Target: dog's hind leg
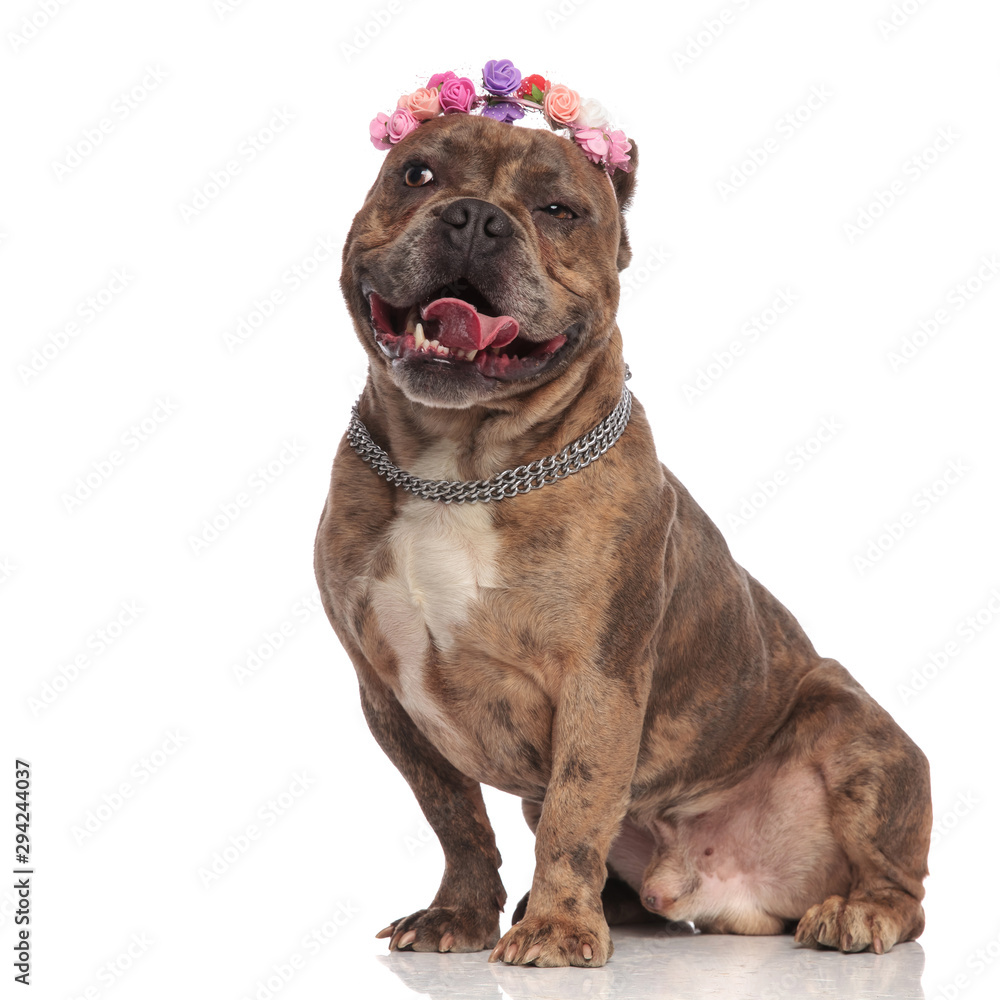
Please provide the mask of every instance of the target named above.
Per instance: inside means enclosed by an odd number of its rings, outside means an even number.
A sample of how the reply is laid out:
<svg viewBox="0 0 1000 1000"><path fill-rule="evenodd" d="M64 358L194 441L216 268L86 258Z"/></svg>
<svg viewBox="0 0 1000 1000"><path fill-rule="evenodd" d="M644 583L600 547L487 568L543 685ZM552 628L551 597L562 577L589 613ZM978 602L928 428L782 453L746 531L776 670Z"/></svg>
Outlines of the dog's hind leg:
<svg viewBox="0 0 1000 1000"><path fill-rule="evenodd" d="M931 829L931 807L928 764L923 754L880 706L860 686L840 664L827 659L801 679L790 725L798 749L810 748L827 787L833 833L845 853L851 868L851 886L846 896L834 895L810 907L799 922L795 937L799 943L837 948L846 952L868 950L881 954L898 942L915 939L923 931L924 917L921 903Z"/></svg>

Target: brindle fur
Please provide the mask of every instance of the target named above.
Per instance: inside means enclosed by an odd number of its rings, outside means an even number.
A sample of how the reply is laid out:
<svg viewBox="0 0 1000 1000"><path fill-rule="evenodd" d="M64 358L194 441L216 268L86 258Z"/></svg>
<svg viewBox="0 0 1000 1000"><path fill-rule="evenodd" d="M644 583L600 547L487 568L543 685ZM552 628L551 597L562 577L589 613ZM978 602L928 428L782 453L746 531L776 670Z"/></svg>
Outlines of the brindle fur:
<svg viewBox="0 0 1000 1000"><path fill-rule="evenodd" d="M919 935L931 822L928 766L921 752L839 663L819 656L791 614L733 560L717 528L657 458L648 421L638 400L621 441L585 471L537 491L465 512L412 496L384 482L341 441L316 541L315 566L327 614L356 669L366 718L377 741L406 778L445 851L445 877L429 908L394 921L382 932L392 949L469 951L493 947L491 958L517 964L599 966L613 953L605 911L634 916L639 902L662 916L691 920L704 930L772 934L797 921L796 941L878 953ZM434 478L475 479L554 453L598 423L616 404L625 370L616 316L619 271L631 257L621 212L631 197L636 173L618 174L614 186L569 143L555 134L457 114L431 120L390 150L346 241L342 285L358 335L371 360L359 412L374 438L401 468ZM391 363L375 345L364 286L398 306L409 303L461 273L521 325L522 335L542 342L576 324L578 332L550 369L520 381L484 385L435 365L416 372ZM524 913L501 939L498 916L507 897L498 874L500 859L480 791L482 781L521 797L536 839L536 870ZM448 244L440 212L460 196L482 199L503 209L515 232L487 259L474 260ZM465 545L470 593L437 592L411 563L399 533L407 526L406 544ZM764 842L773 834L794 857L793 889L767 883L754 907L729 899L726 887L744 883L755 865L780 869ZM412 161L431 165L436 181L425 190L403 186L401 172ZM552 202L569 202L581 217L565 226L536 210ZM632 888L615 881L614 906L601 897L609 867ZM791 796L803 796L817 829L803 825Z"/></svg>

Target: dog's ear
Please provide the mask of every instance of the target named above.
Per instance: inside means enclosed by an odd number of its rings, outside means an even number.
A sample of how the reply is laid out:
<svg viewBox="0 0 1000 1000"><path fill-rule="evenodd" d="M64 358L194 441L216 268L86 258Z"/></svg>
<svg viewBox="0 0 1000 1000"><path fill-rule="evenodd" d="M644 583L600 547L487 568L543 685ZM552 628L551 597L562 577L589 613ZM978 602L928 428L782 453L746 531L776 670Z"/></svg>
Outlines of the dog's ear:
<svg viewBox="0 0 1000 1000"><path fill-rule="evenodd" d="M638 149L634 141L630 140L628 171L617 169L612 176L613 185L618 202L620 210L624 211L629 207L634 192L638 162Z"/></svg>
<svg viewBox="0 0 1000 1000"><path fill-rule="evenodd" d="M629 153L630 160L628 171L617 169L611 179L621 214L625 212L631 202L636 184L636 177L638 162L638 151L635 143L629 139L631 146ZM631 258L631 249L623 214L621 221L621 233L617 261L618 270L622 271L629 265Z"/></svg>

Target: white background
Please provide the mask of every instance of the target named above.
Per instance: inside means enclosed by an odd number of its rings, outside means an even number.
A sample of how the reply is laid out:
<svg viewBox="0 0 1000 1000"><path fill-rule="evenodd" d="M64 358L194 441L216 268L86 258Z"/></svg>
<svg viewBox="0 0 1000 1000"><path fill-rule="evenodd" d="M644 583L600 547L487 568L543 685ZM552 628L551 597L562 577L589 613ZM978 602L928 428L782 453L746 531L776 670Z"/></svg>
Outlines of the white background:
<svg viewBox="0 0 1000 1000"><path fill-rule="evenodd" d="M338 290L339 246L382 160L367 139L368 120L439 70L476 77L486 59L503 58L602 101L641 149L637 196L628 221L635 255L620 316L635 392L650 413L662 457L725 532L736 558L793 610L821 652L839 658L924 749L932 763L937 825L927 889L926 996L995 996L1000 969L976 965L977 948L1000 950L996 893L996 661L1000 646L997 511L997 376L998 260L997 5L985 0L900 5L884 2L697 2L657 9L600 0L481 8L399 0L346 6L315 1L145 4L108 0L45 6L12 0L0 15L0 90L4 100L0 211L2 490L3 745L9 803L15 754L32 761L33 933L35 996L248 997L295 953L304 960L282 996L412 995L379 961L375 930L431 900L442 864L410 792L364 728L352 669L315 602L311 547L335 449L366 369ZM512 903L530 885L532 844L515 799L489 794ZM191 540L242 491L252 501L198 553ZM224 341L275 288L283 302L234 350ZM740 331L783 290L795 304L753 342ZM209 885L198 874L234 841L249 848ZM0 888L3 954L10 957L12 890ZM13 867L13 814L2 821L3 865ZM307 951L303 938L338 917L344 925ZM241 681L235 670L259 647L269 658ZM909 338L919 349L895 371L889 357ZM736 341L744 350L727 369L709 368ZM88 474L98 485L83 502L68 502ZM221 191L210 185L231 160L239 167ZM945 319L932 339L919 330L941 308ZM297 289L282 281L291 268L312 272ZM105 119L103 139L85 156L86 138ZM123 460L106 476L98 470L116 449ZM708 390L685 397L702 368ZM86 302L111 287L99 315ZM926 665L951 642L943 669ZM184 218L197 194L217 193ZM266 805L286 793L280 818Z"/></svg>

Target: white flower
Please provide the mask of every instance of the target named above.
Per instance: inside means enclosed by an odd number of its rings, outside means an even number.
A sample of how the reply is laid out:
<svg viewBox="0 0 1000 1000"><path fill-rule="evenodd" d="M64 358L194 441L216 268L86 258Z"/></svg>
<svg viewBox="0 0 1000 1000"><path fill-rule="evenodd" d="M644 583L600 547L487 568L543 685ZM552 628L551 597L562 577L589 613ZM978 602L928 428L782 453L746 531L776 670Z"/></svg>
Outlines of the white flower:
<svg viewBox="0 0 1000 1000"><path fill-rule="evenodd" d="M607 125L609 117L607 109L597 100L589 98L581 102L580 109L574 125L585 128L601 128Z"/></svg>

